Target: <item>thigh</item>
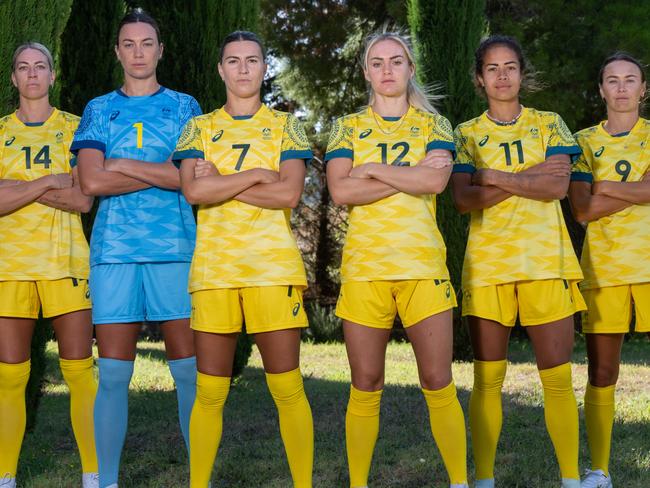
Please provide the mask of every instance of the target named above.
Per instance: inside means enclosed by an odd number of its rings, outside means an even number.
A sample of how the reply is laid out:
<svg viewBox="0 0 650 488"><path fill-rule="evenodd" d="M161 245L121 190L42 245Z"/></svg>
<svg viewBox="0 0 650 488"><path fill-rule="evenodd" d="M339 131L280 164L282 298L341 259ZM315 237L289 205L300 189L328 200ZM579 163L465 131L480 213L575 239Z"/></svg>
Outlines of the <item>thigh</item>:
<svg viewBox="0 0 650 488"><path fill-rule="evenodd" d="M74 360L89 358L92 354L92 350L93 328L90 310L82 310L57 316L51 320L57 341L59 350L60 358Z"/></svg>
<svg viewBox="0 0 650 488"><path fill-rule="evenodd" d="M49 318L84 310L90 311L91 307L89 284L87 279L75 278L66 278L57 280L37 281L37 287L42 307L43 317Z"/></svg>
<svg viewBox="0 0 650 488"><path fill-rule="evenodd" d="M254 339L262 357L264 368L267 373L276 374L294 370L299 367L300 340L301 334L300 329L287 329L254 334Z"/></svg>
<svg viewBox="0 0 650 488"><path fill-rule="evenodd" d="M587 347L589 379L590 384L597 387L604 387L616 384L618 378L622 346L624 338L624 334L607 334L589 333L585 335Z"/></svg>
<svg viewBox="0 0 650 488"><path fill-rule="evenodd" d="M13 364L21 363L30 359L31 351L31 342L35 326L35 320L31 319L0 317L0 362L4 363Z"/></svg>
<svg viewBox="0 0 650 488"><path fill-rule="evenodd" d="M505 326L498 322L469 315L468 320L470 335L474 358L480 361L498 361L506 359L507 355L509 338L512 327Z"/></svg>
<svg viewBox="0 0 650 488"><path fill-rule="evenodd" d="M194 344L194 338L193 333L190 327L190 319L180 319L163 322L160 326L164 339L167 359L172 360L190 357L195 355Z"/></svg>
<svg viewBox="0 0 650 488"><path fill-rule="evenodd" d="M431 390L436 390L448 386L452 379L451 367L453 352L453 335L452 310L447 310L424 319L412 326L405 329L411 343L416 357L421 385L425 388Z"/></svg>
<svg viewBox="0 0 650 488"><path fill-rule="evenodd" d="M202 373L213 376L232 377L233 364L237 343L238 333L233 333L229 334L211 333L200 331L194 331L194 340L197 362L197 370Z"/></svg>
<svg viewBox="0 0 650 488"><path fill-rule="evenodd" d="M346 349L351 370L352 384L358 389L364 391L376 391L383 388L384 382L385 357L387 345L390 335L390 329L382 329L363 325L344 320L343 327Z"/></svg>
<svg viewBox="0 0 650 488"><path fill-rule="evenodd" d="M570 362L574 343L574 322L573 315L556 321L545 324L527 327L526 330L531 340L535 352L538 369L542 370L552 368L568 362Z"/></svg>
<svg viewBox="0 0 650 488"><path fill-rule="evenodd" d="M98 346L99 356L103 358L107 358L130 361L135 360L136 354L136 348L141 326L140 323L117 323L113 324L101 324L96 326L95 330Z"/></svg>
<svg viewBox="0 0 650 488"><path fill-rule="evenodd" d="M89 284L92 304L93 324L119 324L141 322L145 320L144 297L141 265L136 263L128 263L124 264L106 264L96 265L91 267Z"/></svg>
<svg viewBox="0 0 650 488"><path fill-rule="evenodd" d="M189 262L171 262L167 263L148 263L142 264L142 277L145 300L145 316L147 321L168 321L180 319L189 319L191 312L191 299L188 290Z"/></svg>
<svg viewBox="0 0 650 488"><path fill-rule="evenodd" d="M0 281L0 317L6 317L28 319L37 319L41 305L38 293L37 286L35 281Z"/></svg>
<svg viewBox="0 0 650 488"><path fill-rule="evenodd" d="M393 294L394 282L390 281L364 281L342 283L336 307L336 315L345 321L370 327L384 329L392 329L397 310L397 306Z"/></svg>

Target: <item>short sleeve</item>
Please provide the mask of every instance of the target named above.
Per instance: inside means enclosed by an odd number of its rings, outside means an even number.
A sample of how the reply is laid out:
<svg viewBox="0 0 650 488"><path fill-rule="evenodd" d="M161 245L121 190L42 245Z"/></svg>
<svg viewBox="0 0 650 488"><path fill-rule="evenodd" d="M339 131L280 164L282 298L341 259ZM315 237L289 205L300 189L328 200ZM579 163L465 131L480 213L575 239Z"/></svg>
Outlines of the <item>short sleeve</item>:
<svg viewBox="0 0 650 488"><path fill-rule="evenodd" d="M180 115L180 124L183 128L191 118L196 117L203 114L199 104L196 99L188 95L185 98Z"/></svg>
<svg viewBox="0 0 650 488"><path fill-rule="evenodd" d="M437 149L442 149L450 151L455 158L456 153L456 149L454 141L453 130L449 121L444 117L433 113L428 119L426 152Z"/></svg>
<svg viewBox="0 0 650 488"><path fill-rule="evenodd" d="M78 126L70 149L73 154L77 155L80 149L89 148L100 150L104 154L106 150L107 140L107 129L104 116L103 111L99 110L98 103L93 99L86 107Z"/></svg>
<svg viewBox="0 0 650 488"><path fill-rule="evenodd" d="M551 122L547 125L548 133L548 137L546 147L546 152L545 157L547 157L558 154L568 154L573 161L581 152L581 150L570 131L560 116L556 114L552 114Z"/></svg>
<svg viewBox="0 0 650 488"><path fill-rule="evenodd" d="M172 160L178 164L184 159L191 159L195 158L200 159L204 159L205 151L201 135L201 131L196 118L191 118L185 125L182 131L176 146L176 148L172 156Z"/></svg>
<svg viewBox="0 0 650 488"><path fill-rule="evenodd" d="M469 140L466 134L462 130L460 126L455 129L453 134L456 148L456 154L452 171L455 173L474 173L476 170L475 162L469 147Z"/></svg>
<svg viewBox="0 0 650 488"><path fill-rule="evenodd" d="M314 157L303 125L293 114L288 114L283 131L281 149L280 162L292 159L302 159L308 162Z"/></svg>
<svg viewBox="0 0 650 488"><path fill-rule="evenodd" d="M339 118L333 123L329 138L325 158L325 162L335 158L345 158L354 159L354 153L352 140L353 138L353 129L347 122L346 118Z"/></svg>
<svg viewBox="0 0 650 488"><path fill-rule="evenodd" d="M593 181L593 173L590 161L591 152L586 142L581 138L579 134L576 134L575 139L582 151L581 152L574 161L572 168L571 181L582 181L592 183Z"/></svg>

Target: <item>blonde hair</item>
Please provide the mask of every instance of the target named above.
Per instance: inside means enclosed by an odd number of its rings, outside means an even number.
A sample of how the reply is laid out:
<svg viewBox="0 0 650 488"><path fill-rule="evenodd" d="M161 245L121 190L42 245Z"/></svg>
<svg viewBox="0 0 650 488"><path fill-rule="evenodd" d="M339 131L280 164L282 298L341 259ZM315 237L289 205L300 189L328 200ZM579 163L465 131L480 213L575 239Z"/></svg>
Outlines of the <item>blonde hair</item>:
<svg viewBox="0 0 650 488"><path fill-rule="evenodd" d="M370 50L379 42L386 40L391 40L397 43L403 48L410 66L416 66L414 52L408 37L398 32L383 30L372 34L366 38L365 45L361 61L364 71L368 70L368 61ZM421 110L433 113L438 113L434 105L435 102L444 97L434 93L435 87L420 85L412 76L407 83L407 102L412 106ZM375 92L369 84L369 94L368 105L373 105L375 98Z"/></svg>
<svg viewBox="0 0 650 488"><path fill-rule="evenodd" d="M23 52L28 49L33 49L40 52L46 57L49 67L50 71L54 71L54 63L52 55L48 48L42 44L37 42L30 41L22 44L18 46L14 52L12 62L12 71L15 71L18 56Z"/></svg>

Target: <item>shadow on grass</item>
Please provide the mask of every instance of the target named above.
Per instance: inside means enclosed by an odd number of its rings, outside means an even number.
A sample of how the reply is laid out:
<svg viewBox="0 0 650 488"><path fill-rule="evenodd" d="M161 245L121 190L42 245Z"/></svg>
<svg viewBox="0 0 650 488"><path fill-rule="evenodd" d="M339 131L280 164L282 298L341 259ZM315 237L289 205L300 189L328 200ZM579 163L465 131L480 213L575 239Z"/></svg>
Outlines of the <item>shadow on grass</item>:
<svg viewBox="0 0 650 488"><path fill-rule="evenodd" d="M275 407L266 387L262 369L249 367L231 390L224 413L224 433L213 478L213 488L246 487L285 488L292 485L279 433ZM428 416L420 389L415 386L388 385L383 394L380 433L372 465L370 484L373 488L388 487L448 487L445 470L431 437ZM176 398L173 391L138 390L130 392L129 428L121 468L120 488L188 486L187 456L177 423ZM504 394L504 428L497 457L496 477L498 486L535 488L558 487L559 476L550 441L546 433L540 399ZM22 487L79 487L79 462L69 425L67 394L49 394L44 396L35 431L25 438L18 475ZM314 413L315 443L314 487L328 488L348 486L344 438L345 412L350 384L306 376L305 387ZM647 423L626 422L615 425L611 469L621 486L632 488L644 487L650 474L647 449L650 427ZM62 384L55 353L48 354L48 380L54 384ZM147 346L139 348L142 354L164 359L164 352ZM581 440L581 465L587 465L586 440L583 433ZM470 391L459 389L460 400L466 413Z"/></svg>

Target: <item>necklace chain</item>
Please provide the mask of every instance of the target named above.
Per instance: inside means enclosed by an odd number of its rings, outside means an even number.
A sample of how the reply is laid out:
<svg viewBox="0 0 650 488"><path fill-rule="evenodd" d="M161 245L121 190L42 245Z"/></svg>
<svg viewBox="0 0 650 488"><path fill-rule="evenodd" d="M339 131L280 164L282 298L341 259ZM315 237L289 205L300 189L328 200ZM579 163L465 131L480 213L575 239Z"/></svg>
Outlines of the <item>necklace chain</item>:
<svg viewBox="0 0 650 488"><path fill-rule="evenodd" d="M489 111L486 111L486 114L487 118L496 124L500 126L508 126L516 124L523 112L523 105L520 104L520 108L519 112L514 118L509 121L503 121L493 117L489 114Z"/></svg>
<svg viewBox="0 0 650 488"><path fill-rule="evenodd" d="M379 130L385 135L391 135L400 129L406 119L406 114L408 111L400 117L400 121L398 125L391 130L389 131L385 130L382 126L380 121L377 119L377 115L374 110L370 106L370 110L372 114L376 124Z"/></svg>

